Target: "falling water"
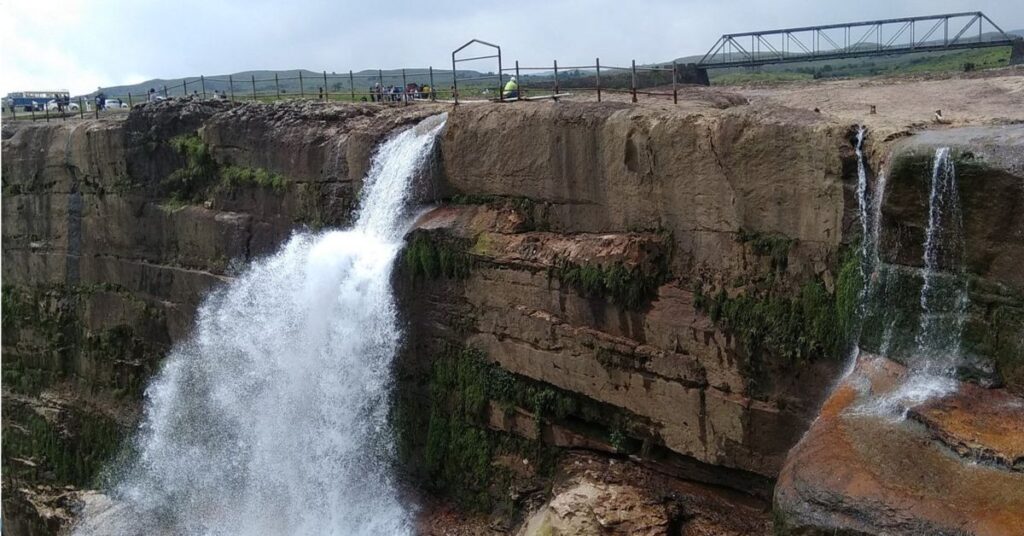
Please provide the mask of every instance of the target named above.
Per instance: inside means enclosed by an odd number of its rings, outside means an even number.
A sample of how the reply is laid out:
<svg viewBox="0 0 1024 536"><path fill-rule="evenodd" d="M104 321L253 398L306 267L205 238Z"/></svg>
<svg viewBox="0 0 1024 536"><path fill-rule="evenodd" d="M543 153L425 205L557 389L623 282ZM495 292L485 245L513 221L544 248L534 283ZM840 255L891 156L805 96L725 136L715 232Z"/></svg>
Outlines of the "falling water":
<svg viewBox="0 0 1024 536"><path fill-rule="evenodd" d="M968 301L964 270L964 247L960 203L955 168L949 148L939 148L935 153L930 181L928 221L925 237L922 276L923 282L919 297L920 315L913 353L908 360L908 375L899 387L885 396L870 402L860 409L873 413L904 417L908 409L929 399L946 394L957 387L952 374L961 360L961 339ZM892 335L890 323L883 334L882 355L887 354Z"/></svg>
<svg viewBox="0 0 1024 536"><path fill-rule="evenodd" d="M402 534L411 532L410 510L400 499L388 467L393 458L388 421L390 369L400 336L389 278L409 220L407 209L411 181L428 157L446 118L434 116L384 142L374 155L356 224L350 230L295 235L277 254L257 262L225 288L210 295L199 310L193 336L173 350L148 390L144 422L134 442L135 457L115 471L114 497L120 508L101 519L84 519L77 534L110 533L212 535L311 535Z"/></svg>
<svg viewBox="0 0 1024 536"><path fill-rule="evenodd" d="M869 265L871 258L869 254L872 248L868 235L869 225L868 181L866 165L864 161L863 146L866 129L862 124L857 129L855 151L857 162L857 172L858 176L857 193L859 216L862 228L859 269L862 281L866 281L871 267ZM860 351L858 342L863 319L866 311L867 284L861 286L859 293L854 332L851 337L852 342L843 372L839 379L844 378L854 371Z"/></svg>
<svg viewBox="0 0 1024 536"><path fill-rule="evenodd" d="M869 230L869 218L867 194L867 175L863 152L863 144L866 128L862 125L858 127L855 151L857 159L858 187L857 185L858 204L862 229L861 252L862 264L861 262L862 274L864 276L864 264L868 257L867 252L871 249Z"/></svg>
<svg viewBox="0 0 1024 536"><path fill-rule="evenodd" d="M955 169L949 148L940 148L935 152L930 188L928 222L924 247L923 264L923 284L920 294L921 320L915 341L918 354L925 359L924 367L933 372L947 372L954 367L959 356L967 297L963 274L963 247L962 220Z"/></svg>

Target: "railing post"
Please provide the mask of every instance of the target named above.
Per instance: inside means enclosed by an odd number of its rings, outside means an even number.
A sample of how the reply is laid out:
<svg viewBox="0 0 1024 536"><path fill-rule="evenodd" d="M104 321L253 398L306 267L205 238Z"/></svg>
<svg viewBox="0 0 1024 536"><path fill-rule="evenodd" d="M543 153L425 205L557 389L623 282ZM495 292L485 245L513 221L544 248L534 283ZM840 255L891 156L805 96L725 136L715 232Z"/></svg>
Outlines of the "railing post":
<svg viewBox="0 0 1024 536"><path fill-rule="evenodd" d="M525 95L524 94L524 84L521 78L519 64L518 60L516 60L515 63L516 78L517 88L517 100L523 100Z"/></svg>
<svg viewBox="0 0 1024 536"><path fill-rule="evenodd" d="M601 102L601 86L600 67L600 63L599 58L595 58L596 70L596 76L597 98L598 102Z"/></svg>
<svg viewBox="0 0 1024 536"><path fill-rule="evenodd" d="M35 119L35 105L33 101L30 106L31 119L34 123ZM98 119L98 110L96 116Z"/></svg>
<svg viewBox="0 0 1024 536"><path fill-rule="evenodd" d="M632 102L637 104L637 80L636 71L635 58L632 62L631 91L632 89Z"/></svg>
<svg viewBox="0 0 1024 536"><path fill-rule="evenodd" d="M323 81L324 87L323 91L324 95L324 101L327 102L329 101L329 89L327 83L327 77L325 69L323 72Z"/></svg>
<svg viewBox="0 0 1024 536"><path fill-rule="evenodd" d="M204 101L207 97L205 85L205 80L203 75L201 75L200 79L201 83L202 94Z"/></svg>
<svg viewBox="0 0 1024 536"><path fill-rule="evenodd" d="M49 110L48 103L44 102L43 106L44 108L45 121L48 123L50 118L49 115Z"/></svg>
<svg viewBox="0 0 1024 536"><path fill-rule="evenodd" d="M163 87L163 91L165 99L169 98L168 93L167 87L165 84Z"/></svg>
<svg viewBox="0 0 1024 536"><path fill-rule="evenodd" d="M133 108L133 104L132 97L130 91L129 91L128 95L129 105L129 109L131 109Z"/></svg>
<svg viewBox="0 0 1024 536"><path fill-rule="evenodd" d="M354 75L351 69L349 72L350 86L350 95L352 103L356 102L356 96L354 82Z"/></svg>
<svg viewBox="0 0 1024 536"><path fill-rule="evenodd" d="M278 74L275 72L275 80L276 96L276 100L281 100L281 94L280 90Z"/></svg>
<svg viewBox="0 0 1024 536"><path fill-rule="evenodd" d="M503 95L503 91L502 76L503 78L501 51L499 46L498 51L498 69L497 73L498 77L498 93L499 101L502 102L504 101Z"/></svg>
<svg viewBox="0 0 1024 536"><path fill-rule="evenodd" d="M405 68L402 68L402 79L403 83L402 90L402 98L403 104L408 105L408 94L407 87L408 87Z"/></svg>
<svg viewBox="0 0 1024 536"><path fill-rule="evenodd" d="M299 73L300 91L300 98L304 98L304 88L302 72L300 69L298 72Z"/></svg>
<svg viewBox="0 0 1024 536"><path fill-rule="evenodd" d="M380 101L380 97L383 93L384 86L383 82L382 71L381 69L378 69L378 82L381 89L381 94L378 94L378 102Z"/></svg>
<svg viewBox="0 0 1024 536"><path fill-rule="evenodd" d="M429 66L429 71L430 95L431 102L436 101L436 88L434 84L434 80L432 66Z"/></svg>
<svg viewBox="0 0 1024 536"><path fill-rule="evenodd" d="M554 91L555 95L560 94L559 86L558 71L557 60L553 60L554 76Z"/></svg>
<svg viewBox="0 0 1024 536"><path fill-rule="evenodd" d="M84 120L84 100L81 96L79 99L80 118Z"/></svg>
<svg viewBox="0 0 1024 536"><path fill-rule="evenodd" d="M232 102L234 102L235 98L233 86L233 79L232 75L229 75L229 79L230 97Z"/></svg>
<svg viewBox="0 0 1024 536"><path fill-rule="evenodd" d="M96 119L100 118L99 117L99 108L100 106L98 102L94 98L94 114ZM34 120L34 111L33 113L33 122Z"/></svg>
<svg viewBox="0 0 1024 536"><path fill-rule="evenodd" d="M254 75L251 75L252 91L252 95L253 101L256 101L257 99L255 80L255 79Z"/></svg>
<svg viewBox="0 0 1024 536"><path fill-rule="evenodd" d="M676 61L673 61L672 66L672 74L673 96L673 100L674 104L678 104L677 78L677 66Z"/></svg>
<svg viewBox="0 0 1024 536"><path fill-rule="evenodd" d="M452 91L452 95L454 102L454 104L458 104L457 74L456 68L455 51L452 54L452 74L453 78Z"/></svg>

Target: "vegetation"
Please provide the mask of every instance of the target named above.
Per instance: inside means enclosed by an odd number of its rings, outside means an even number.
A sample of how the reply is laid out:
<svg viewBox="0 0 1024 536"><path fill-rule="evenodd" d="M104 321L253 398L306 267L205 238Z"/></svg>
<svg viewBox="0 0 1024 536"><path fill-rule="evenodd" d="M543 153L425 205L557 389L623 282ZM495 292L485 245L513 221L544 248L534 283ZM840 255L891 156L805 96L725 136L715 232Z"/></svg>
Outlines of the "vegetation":
<svg viewBox="0 0 1024 536"><path fill-rule="evenodd" d="M241 166L220 164L213 157L208 145L195 133L176 136L169 141L170 146L185 160L183 166L174 171L167 177L161 183L172 204L186 204L202 202L215 193L231 191L241 187L256 187L269 189L280 192L285 188L286 182L284 177L261 168L250 168Z"/></svg>
<svg viewBox="0 0 1024 536"><path fill-rule="evenodd" d="M797 295L793 298L785 291L771 287L730 297L724 288L710 297L699 284L695 290L695 306L708 314L715 323L738 335L747 360L749 375L754 381L763 376L762 372L771 367L796 365L824 358L839 358L854 329L860 291L863 283L857 255L849 252L841 265L834 293L829 293L821 281L809 281L801 286Z"/></svg>
<svg viewBox="0 0 1024 536"><path fill-rule="evenodd" d="M497 461L504 456L530 460L539 480L546 480L554 468L560 450L543 444L541 431L545 422L556 422L600 436L621 452L637 452L642 442L631 437L628 432L642 426L636 417L624 410L514 374L488 361L482 351L469 347L448 344L433 360L428 379L407 381L426 384L429 389L429 404L410 396L410 389L400 390L396 413L400 454L406 466L420 472L419 477L429 487L454 499L464 507L478 511L509 510L509 489L521 476L514 475ZM537 440L530 440L511 434L491 430L487 423L493 406L508 414L521 408L533 413Z"/></svg>
<svg viewBox="0 0 1024 536"><path fill-rule="evenodd" d="M472 348L450 347L434 360L430 378L430 402L423 462L429 486L448 495L465 507L479 511L486 511L496 506L496 500L507 500L507 493L492 491L508 486L512 476L506 469L494 464L495 457L505 453L530 458L541 474L549 474L553 467L557 452L538 441L532 442L506 434L500 434L487 429L486 422L489 400L500 400L511 405L525 397L533 401L539 423L544 409L558 407L558 396L550 390L539 390L518 384L515 377L496 366L486 362L482 353Z"/></svg>
<svg viewBox="0 0 1024 536"><path fill-rule="evenodd" d="M403 252L403 259L409 277L414 280L422 278L429 279L436 279L440 277L451 279L464 279L468 277L472 266L472 258L469 252L469 244L467 240L455 237L442 238L438 235L424 231L415 231L411 236Z"/></svg>
<svg viewBox="0 0 1024 536"><path fill-rule="evenodd" d="M43 479L80 486L95 486L102 468L118 451L126 430L115 422L102 416L64 409L60 417L63 422L51 422L28 407L9 408L5 402L5 412L13 410L17 416L4 416L2 455L6 475L14 474L35 480ZM64 432L65 427L75 433Z"/></svg>
<svg viewBox="0 0 1024 536"><path fill-rule="evenodd" d="M771 266L774 273L784 273L788 265L788 255L794 241L790 238L782 235L757 233L741 229L736 239L741 243L749 244L754 254L760 256L768 256L771 260Z"/></svg>
<svg viewBox="0 0 1024 536"><path fill-rule="evenodd" d="M140 335L137 331L146 327L160 315L154 308L113 285L70 285L55 284L26 287L5 285L2 290L3 335L5 339L5 350L3 362L3 385L13 391L33 395L55 383L73 377L93 388L104 388L134 399L141 398L145 371L126 365L136 363L142 367L154 365L165 349L150 337ZM116 293L133 304L139 316L135 325L121 325L102 330L87 330L80 320L91 297L98 292ZM94 384L100 379L79 377L77 370L83 361L94 362L118 362L117 377L101 380L110 384L101 386Z"/></svg>
<svg viewBox="0 0 1024 536"><path fill-rule="evenodd" d="M657 289L669 279L667 265L660 266L651 272L646 272L640 265L629 269L619 262L608 265L590 264L578 264L565 259L559 259L549 271L549 278L557 279L564 285L574 288L584 296L598 298L607 298L624 308L636 310L640 308L656 295Z"/></svg>

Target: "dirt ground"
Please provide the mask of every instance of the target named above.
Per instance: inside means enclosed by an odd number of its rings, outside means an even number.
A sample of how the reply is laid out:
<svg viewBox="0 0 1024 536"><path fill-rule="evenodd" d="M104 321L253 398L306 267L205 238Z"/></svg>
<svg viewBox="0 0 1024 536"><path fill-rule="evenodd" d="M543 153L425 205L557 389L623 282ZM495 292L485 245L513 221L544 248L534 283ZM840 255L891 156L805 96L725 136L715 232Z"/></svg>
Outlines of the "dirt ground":
<svg viewBox="0 0 1024 536"><path fill-rule="evenodd" d="M874 130L893 132L909 129L1004 124L1024 122L1024 65L969 73L946 73L906 76L884 76L852 79L741 85L719 87L679 86L679 104L672 104L671 86L648 90L666 95L638 95L639 104L645 106L671 107L683 111L728 107L744 99L752 105L771 104L806 110L818 109L823 115L841 122L864 124ZM604 101L630 102L631 96L628 92L606 93L601 94ZM597 100L594 91L577 92L566 100L583 101ZM943 123L936 123L933 118L936 110L942 110ZM876 113L869 113L874 104Z"/></svg>

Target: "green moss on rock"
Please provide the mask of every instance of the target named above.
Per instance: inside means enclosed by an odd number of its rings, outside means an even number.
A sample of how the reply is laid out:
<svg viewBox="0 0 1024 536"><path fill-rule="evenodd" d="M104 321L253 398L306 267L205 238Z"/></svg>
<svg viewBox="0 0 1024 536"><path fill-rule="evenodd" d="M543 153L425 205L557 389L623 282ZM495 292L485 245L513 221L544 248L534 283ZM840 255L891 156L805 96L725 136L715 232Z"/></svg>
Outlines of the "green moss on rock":
<svg viewBox="0 0 1024 536"><path fill-rule="evenodd" d="M772 288L758 292L752 291L732 297L723 289L709 297L699 285L695 289L695 306L709 315L715 323L737 335L740 339L752 380L756 382L767 367L796 365L820 359L838 359L853 333L860 292L863 282L856 255L848 254L841 266L835 291L830 294L822 281L814 280L804 283L796 294Z"/></svg>
<svg viewBox="0 0 1024 536"><path fill-rule="evenodd" d="M284 190L286 183L285 177L264 169L218 163L213 157L209 147L196 133L175 136L169 140L169 144L184 160L183 165L168 175L161 184L172 205L202 202L215 193L231 190L242 187L255 187L271 189L278 192Z"/></svg>
<svg viewBox="0 0 1024 536"><path fill-rule="evenodd" d="M80 411L64 410L53 423L25 406L13 407L5 403L5 412L14 411L17 415L4 417L2 456L6 475L37 481L48 481L60 484L70 484L83 487L96 485L103 467L118 451L127 431L115 422L105 417Z"/></svg>
<svg viewBox="0 0 1024 536"><path fill-rule="evenodd" d="M755 255L767 257L771 260L771 265L773 272L780 273L785 271L788 265L788 254L795 240L783 235L761 233L741 229L737 236L738 242L750 245L752 251Z"/></svg>
<svg viewBox="0 0 1024 536"><path fill-rule="evenodd" d="M657 289L669 279L667 267L661 266L647 272L640 266L628 268L620 262L604 265L590 263L578 264L565 259L558 259L549 270L549 278L556 279L564 285L575 289L584 296L595 298L606 298L627 309L640 309L656 296Z"/></svg>
<svg viewBox="0 0 1024 536"><path fill-rule="evenodd" d="M404 264L408 275L413 279L436 279L440 277L451 279L464 279L469 276L472 265L472 257L469 252L470 245L468 240L450 236L442 237L438 234L425 231L415 231L409 238L402 254Z"/></svg>

